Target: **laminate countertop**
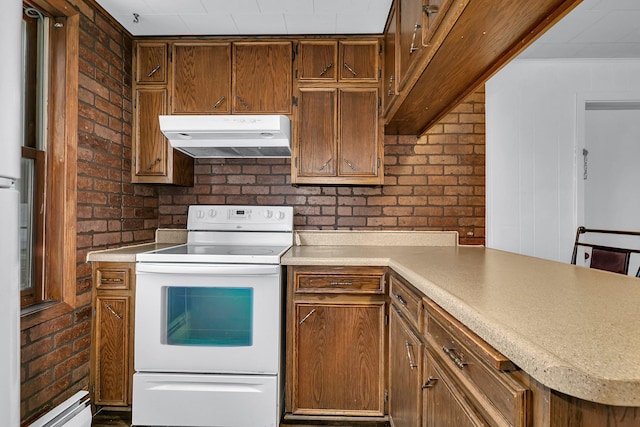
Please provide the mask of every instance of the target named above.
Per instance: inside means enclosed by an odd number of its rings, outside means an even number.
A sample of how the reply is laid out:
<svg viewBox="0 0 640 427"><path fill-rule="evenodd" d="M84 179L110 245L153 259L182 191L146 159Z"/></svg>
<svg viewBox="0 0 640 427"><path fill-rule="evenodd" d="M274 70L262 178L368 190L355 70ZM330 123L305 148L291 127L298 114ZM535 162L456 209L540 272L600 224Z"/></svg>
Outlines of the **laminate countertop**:
<svg viewBox="0 0 640 427"><path fill-rule="evenodd" d="M388 266L538 381L551 389L586 400L611 405L640 407L640 279L481 247L399 245L404 239L392 239L384 243L348 245L348 240L335 245L326 244L332 240L323 239L322 244L306 244L297 236L297 244L281 258L284 265Z"/></svg>

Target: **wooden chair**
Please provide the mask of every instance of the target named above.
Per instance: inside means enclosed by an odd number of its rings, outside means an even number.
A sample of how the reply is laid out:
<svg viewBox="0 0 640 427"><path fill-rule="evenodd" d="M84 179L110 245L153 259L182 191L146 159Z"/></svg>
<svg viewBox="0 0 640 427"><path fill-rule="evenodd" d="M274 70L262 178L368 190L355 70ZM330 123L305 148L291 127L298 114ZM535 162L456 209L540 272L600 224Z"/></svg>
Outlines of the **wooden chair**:
<svg viewBox="0 0 640 427"><path fill-rule="evenodd" d="M640 249L636 249L623 247L617 247L586 241L584 235L587 233L594 233L602 235L613 235L636 236L640 237L640 232L614 230L590 229L580 226L577 230L574 245L571 263L575 265L579 247L584 247L591 248L591 254L585 252L585 259L590 259L589 267L627 275L628 273L630 257L632 253L640 253ZM636 273L636 277L640 277L640 267Z"/></svg>

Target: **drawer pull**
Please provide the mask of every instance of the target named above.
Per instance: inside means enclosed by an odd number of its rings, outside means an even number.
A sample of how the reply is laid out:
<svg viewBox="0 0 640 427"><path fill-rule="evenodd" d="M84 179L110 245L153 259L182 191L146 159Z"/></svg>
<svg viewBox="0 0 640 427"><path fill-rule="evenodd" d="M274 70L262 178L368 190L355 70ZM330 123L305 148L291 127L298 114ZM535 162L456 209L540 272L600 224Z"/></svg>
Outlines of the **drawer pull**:
<svg viewBox="0 0 640 427"><path fill-rule="evenodd" d="M412 349L413 345L410 342L406 341L405 344L407 351L407 355L409 363L409 365L412 370L418 367L418 365L414 362L412 354Z"/></svg>
<svg viewBox="0 0 640 427"><path fill-rule="evenodd" d="M425 383L423 384L422 389L427 389L431 388L435 386L438 380L438 379L432 376L429 376Z"/></svg>
<svg viewBox="0 0 640 427"><path fill-rule="evenodd" d="M322 71L319 73L320 77L324 76L329 69L333 67L333 65L334 64L330 63L328 65L324 67Z"/></svg>
<svg viewBox="0 0 640 427"><path fill-rule="evenodd" d="M310 316L316 312L316 309L312 309L306 316L299 321L299 325L302 325Z"/></svg>
<svg viewBox="0 0 640 427"><path fill-rule="evenodd" d="M458 354L456 350L456 349L443 346L442 348L444 352L445 352L458 368L463 369L467 364L467 363L463 361L463 356Z"/></svg>
<svg viewBox="0 0 640 427"><path fill-rule="evenodd" d="M349 281L334 281L330 282L330 285L335 286L349 286L353 285L353 282Z"/></svg>
<svg viewBox="0 0 640 427"><path fill-rule="evenodd" d="M212 106L212 109L217 109L225 100L225 96L221 96L218 101Z"/></svg>
<svg viewBox="0 0 640 427"><path fill-rule="evenodd" d="M102 278L101 281L103 283L119 283L123 282L123 279L119 278Z"/></svg>
<svg viewBox="0 0 640 427"><path fill-rule="evenodd" d="M357 75L356 71L345 62L344 65L345 68L355 77L357 77Z"/></svg>
<svg viewBox="0 0 640 427"><path fill-rule="evenodd" d="M147 75L147 78L151 78L156 72L160 70L161 66L159 65L158 65L150 71Z"/></svg>
<svg viewBox="0 0 640 427"><path fill-rule="evenodd" d="M105 304L106 309L113 315L117 318L120 319L122 319L122 316L115 311L109 304Z"/></svg>
<svg viewBox="0 0 640 427"><path fill-rule="evenodd" d="M408 306L407 305L407 303L405 299L399 294L394 294L394 296L400 304L404 307Z"/></svg>

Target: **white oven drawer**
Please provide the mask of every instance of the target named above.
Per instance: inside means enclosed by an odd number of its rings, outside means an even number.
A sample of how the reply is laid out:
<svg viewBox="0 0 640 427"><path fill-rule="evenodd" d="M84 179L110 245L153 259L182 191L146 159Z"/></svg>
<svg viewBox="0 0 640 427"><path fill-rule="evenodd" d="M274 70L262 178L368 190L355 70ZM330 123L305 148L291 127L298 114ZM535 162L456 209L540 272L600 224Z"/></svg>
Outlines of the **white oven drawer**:
<svg viewBox="0 0 640 427"><path fill-rule="evenodd" d="M279 419L278 377L254 375L248 376L220 375L157 374L135 373L134 378L132 424L144 426L237 427L277 427Z"/></svg>

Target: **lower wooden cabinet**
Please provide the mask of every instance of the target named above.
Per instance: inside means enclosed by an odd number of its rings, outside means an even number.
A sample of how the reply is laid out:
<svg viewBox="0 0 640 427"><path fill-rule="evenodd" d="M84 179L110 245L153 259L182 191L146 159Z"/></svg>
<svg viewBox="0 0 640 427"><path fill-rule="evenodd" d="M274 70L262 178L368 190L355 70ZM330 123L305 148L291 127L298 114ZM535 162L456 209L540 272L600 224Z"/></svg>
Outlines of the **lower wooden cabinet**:
<svg viewBox="0 0 640 427"><path fill-rule="evenodd" d="M286 411L288 415L301 416L355 416L382 417L385 412L384 398L385 336L385 269L374 267L290 267L288 274L289 280L287 334L287 362Z"/></svg>
<svg viewBox="0 0 640 427"><path fill-rule="evenodd" d="M415 427L420 425L421 419L421 405L422 363L423 345L419 337L412 330L407 321L403 316L399 308L393 303L390 308L389 319L389 415L392 420L394 427Z"/></svg>
<svg viewBox="0 0 640 427"><path fill-rule="evenodd" d="M90 388L92 403L97 406L124 407L131 405L131 393L133 369L133 321L134 315L135 263L96 262L93 266L93 309Z"/></svg>
<svg viewBox="0 0 640 427"><path fill-rule="evenodd" d="M464 391L459 388L448 376L442 366L432 354L430 350L425 348L423 362L424 381L422 385L423 399L422 425L426 427L476 427L488 425L476 413L472 404L465 397Z"/></svg>

